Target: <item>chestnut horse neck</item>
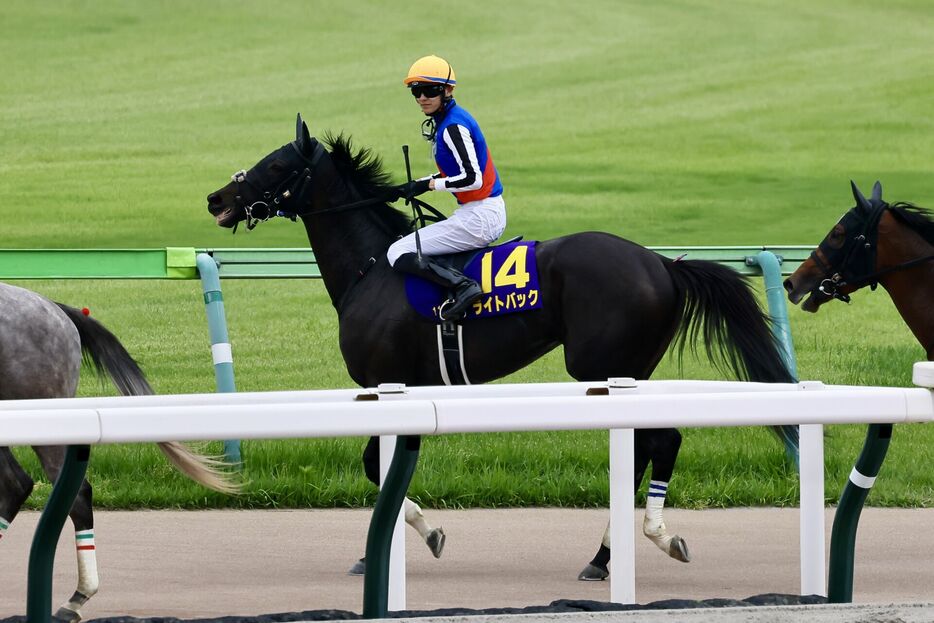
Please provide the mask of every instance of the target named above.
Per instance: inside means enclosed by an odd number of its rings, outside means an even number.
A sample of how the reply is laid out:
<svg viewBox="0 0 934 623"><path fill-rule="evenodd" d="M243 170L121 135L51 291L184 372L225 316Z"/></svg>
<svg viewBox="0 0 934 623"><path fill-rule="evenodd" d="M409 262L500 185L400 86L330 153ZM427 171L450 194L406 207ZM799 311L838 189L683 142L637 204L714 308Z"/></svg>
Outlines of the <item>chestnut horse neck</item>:
<svg viewBox="0 0 934 623"><path fill-rule="evenodd" d="M879 231L876 264L876 270L886 274L880 275L879 282L888 292L900 314L926 352L927 360L934 360L934 261L923 261L911 265L914 261L934 256L934 244L902 218L898 212L890 209L885 211L878 225ZM904 269L895 269L906 265Z"/></svg>

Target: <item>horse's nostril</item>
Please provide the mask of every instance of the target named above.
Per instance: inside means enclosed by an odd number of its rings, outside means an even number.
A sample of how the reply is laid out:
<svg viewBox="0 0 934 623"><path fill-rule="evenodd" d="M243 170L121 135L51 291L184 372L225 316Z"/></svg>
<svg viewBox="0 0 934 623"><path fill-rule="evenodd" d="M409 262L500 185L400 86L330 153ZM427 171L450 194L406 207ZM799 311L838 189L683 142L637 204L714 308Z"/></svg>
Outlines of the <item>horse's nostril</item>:
<svg viewBox="0 0 934 623"><path fill-rule="evenodd" d="M219 193L213 193L207 196L207 200L210 205L215 205L221 203L221 197Z"/></svg>
<svg viewBox="0 0 934 623"><path fill-rule="evenodd" d="M791 293L794 288L794 287L790 279L786 279L783 283L783 286L786 291L786 292Z"/></svg>

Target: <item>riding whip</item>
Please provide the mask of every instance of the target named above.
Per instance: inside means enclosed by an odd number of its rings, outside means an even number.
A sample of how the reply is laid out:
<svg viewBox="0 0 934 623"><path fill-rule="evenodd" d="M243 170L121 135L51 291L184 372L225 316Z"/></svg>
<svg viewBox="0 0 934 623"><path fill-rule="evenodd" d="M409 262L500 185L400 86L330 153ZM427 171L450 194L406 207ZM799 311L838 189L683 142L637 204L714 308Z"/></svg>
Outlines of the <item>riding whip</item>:
<svg viewBox="0 0 934 623"><path fill-rule="evenodd" d="M422 258L419 231L419 220L417 211L415 201L410 201L410 199L406 198L405 203L412 206L413 215L415 230L416 253L419 264L421 264ZM407 144L402 146L407 178L407 182L411 182L412 180L409 155L409 149Z"/></svg>

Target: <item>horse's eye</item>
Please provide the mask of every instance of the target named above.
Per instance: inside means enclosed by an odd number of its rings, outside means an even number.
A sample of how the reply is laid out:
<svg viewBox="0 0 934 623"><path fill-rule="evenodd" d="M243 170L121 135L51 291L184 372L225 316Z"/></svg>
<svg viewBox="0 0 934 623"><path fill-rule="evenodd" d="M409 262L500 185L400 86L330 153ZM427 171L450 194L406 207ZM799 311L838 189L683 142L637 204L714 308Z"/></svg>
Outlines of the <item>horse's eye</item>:
<svg viewBox="0 0 934 623"><path fill-rule="evenodd" d="M281 173L285 171L287 167L286 163L277 160L270 163L269 167L269 171L273 173Z"/></svg>
<svg viewBox="0 0 934 623"><path fill-rule="evenodd" d="M830 232L827 237L828 242L833 246L841 246L845 240L845 228L841 225L836 225Z"/></svg>

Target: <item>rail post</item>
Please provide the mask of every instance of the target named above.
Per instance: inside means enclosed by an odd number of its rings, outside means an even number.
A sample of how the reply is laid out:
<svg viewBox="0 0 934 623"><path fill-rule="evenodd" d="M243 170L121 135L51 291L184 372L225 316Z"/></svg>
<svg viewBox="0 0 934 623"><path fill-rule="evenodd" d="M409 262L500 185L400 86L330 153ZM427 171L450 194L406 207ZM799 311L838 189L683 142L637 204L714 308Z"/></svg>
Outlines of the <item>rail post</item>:
<svg viewBox="0 0 934 623"><path fill-rule="evenodd" d="M852 596L856 533L859 519L863 505L884 461L891 438L893 428L892 424L871 424L868 428L864 445L841 496L832 527L828 583L828 600L832 603L852 603Z"/></svg>
<svg viewBox="0 0 934 623"><path fill-rule="evenodd" d="M797 380L797 374L796 359L788 315L781 271L781 262L775 254L769 251L762 251L753 258L749 258L762 270L769 313L772 319L772 332L782 346L782 356L788 371Z"/></svg>
<svg viewBox="0 0 934 623"><path fill-rule="evenodd" d="M781 346L781 355L786 368L792 377L797 380L797 374L796 359L788 315L781 271L781 260L772 252L763 250L756 255L746 258L746 265L758 265L762 272L765 288L768 309L771 320L771 331ZM785 436L784 442L787 455L798 467L800 454L799 439Z"/></svg>
<svg viewBox="0 0 934 623"><path fill-rule="evenodd" d="M363 619L387 618L389 594L389 566L393 533L409 484L414 473L419 453L421 440L420 436L398 436L391 465L377 499L369 527L366 549L366 564L364 580Z"/></svg>
<svg viewBox="0 0 934 623"><path fill-rule="evenodd" d="M229 339L217 263L208 253L199 253L196 257L196 263L202 286L211 343L212 357L214 366L217 391L223 393L236 391L233 368L232 351ZM233 464L241 464L240 440L224 440L224 455L227 461Z"/></svg>
<svg viewBox="0 0 934 623"><path fill-rule="evenodd" d="M67 446L64 462L58 477L55 482L46 505L42 513L33 538L28 566L26 623L51 623L51 600L54 559L58 541L64 523L73 504L86 472L90 454L90 446L86 445Z"/></svg>
<svg viewBox="0 0 934 623"><path fill-rule="evenodd" d="M636 604L635 554L635 527L633 522L634 500L636 490L634 458L635 454L634 438L635 430L630 428L609 430L610 498L610 544L613 554L613 565L610 580L610 602L628 604ZM638 386L634 378L625 377L607 379L608 395L626 395L638 392Z"/></svg>

